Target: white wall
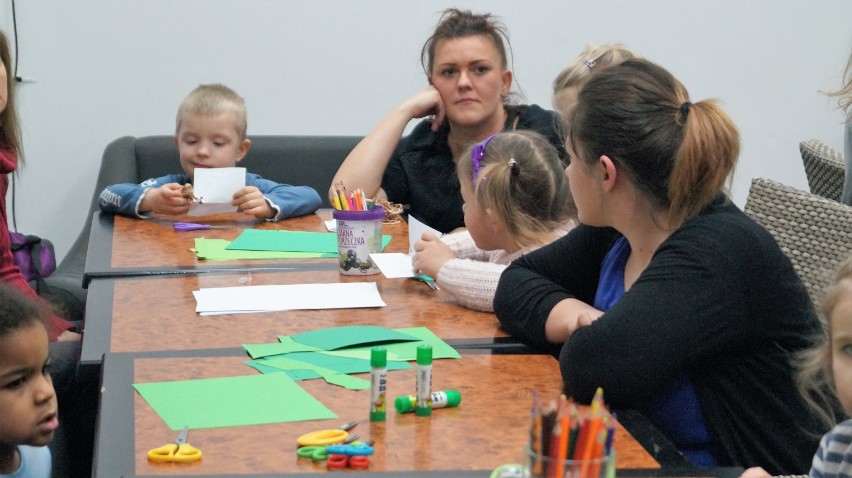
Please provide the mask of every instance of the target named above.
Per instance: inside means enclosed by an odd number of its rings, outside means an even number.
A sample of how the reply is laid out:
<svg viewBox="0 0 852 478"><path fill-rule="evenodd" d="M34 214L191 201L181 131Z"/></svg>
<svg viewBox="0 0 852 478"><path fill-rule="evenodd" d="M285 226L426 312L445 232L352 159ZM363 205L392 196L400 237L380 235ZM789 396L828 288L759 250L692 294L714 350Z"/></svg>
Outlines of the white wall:
<svg viewBox="0 0 852 478"><path fill-rule="evenodd" d="M51 238L63 257L84 224L104 145L122 135L173 134L175 111L182 97L199 83L224 82L248 99L250 134L366 134L394 104L426 85L419 61L420 48L444 7L457 6L498 14L509 27L514 53L514 72L529 102L549 106L550 85L557 72L588 43L623 42L671 70L689 89L693 100L718 96L742 131L743 149L734 185L734 200L743 206L751 177L760 176L808 189L797 145L803 139L820 138L842 151L842 113L818 91L837 87L852 45L852 1L846 0L708 0L697 2L677 0L517 1L499 0L446 3L417 0L244 0L18 0L19 75L36 80L18 87L27 164L18 178L17 229ZM12 37L12 0L0 0L0 28Z"/></svg>

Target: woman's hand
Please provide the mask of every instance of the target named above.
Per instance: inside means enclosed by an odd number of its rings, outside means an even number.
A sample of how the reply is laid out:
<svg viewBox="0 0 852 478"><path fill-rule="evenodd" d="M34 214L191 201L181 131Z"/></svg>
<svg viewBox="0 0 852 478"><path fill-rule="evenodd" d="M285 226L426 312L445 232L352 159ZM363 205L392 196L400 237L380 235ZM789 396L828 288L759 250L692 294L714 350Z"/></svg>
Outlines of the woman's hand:
<svg viewBox="0 0 852 478"><path fill-rule="evenodd" d="M183 186L176 183L169 183L155 189L153 188L146 191L139 207L139 212L153 212L168 215L179 215L187 213L191 205L191 201L184 197L182 193Z"/></svg>
<svg viewBox="0 0 852 478"><path fill-rule="evenodd" d="M763 469L759 467L754 467L746 469L740 478L769 478L772 476Z"/></svg>
<svg viewBox="0 0 852 478"><path fill-rule="evenodd" d="M239 211L260 218L268 219L273 217L276 213L275 209L271 207L269 203L258 188L254 186L246 186L237 191L234 195L231 205L237 207Z"/></svg>
<svg viewBox="0 0 852 478"><path fill-rule="evenodd" d="M412 260L412 264L415 270L436 280L438 272L443 264L455 257L450 248L431 232L424 232L420 240L416 241L414 245L415 253Z"/></svg>
<svg viewBox="0 0 852 478"><path fill-rule="evenodd" d="M577 299L566 299L557 303L549 314L545 326L545 333L549 342L556 343L563 343L577 330L582 327L589 325L603 315L603 312Z"/></svg>
<svg viewBox="0 0 852 478"><path fill-rule="evenodd" d="M445 118L445 109L443 100L437 89L430 85L430 86L407 99L399 106L400 109L407 112L411 119L417 118L421 118L428 115L432 115L431 122L433 131L437 131L443 123Z"/></svg>

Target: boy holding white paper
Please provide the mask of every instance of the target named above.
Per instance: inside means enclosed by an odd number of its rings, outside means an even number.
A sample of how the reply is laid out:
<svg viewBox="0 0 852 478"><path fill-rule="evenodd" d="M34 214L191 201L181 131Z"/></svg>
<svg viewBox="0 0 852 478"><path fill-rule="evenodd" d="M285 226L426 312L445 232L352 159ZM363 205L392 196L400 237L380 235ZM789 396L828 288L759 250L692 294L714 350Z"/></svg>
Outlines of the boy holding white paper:
<svg viewBox="0 0 852 478"><path fill-rule="evenodd" d="M126 183L110 185L99 194L98 203L101 211L145 218L154 213L169 215L188 214L194 198L192 186L196 168L232 168L246 155L252 143L246 136L247 114L245 101L226 85L214 84L197 86L183 101L178 111L175 141L180 154L180 162L184 173L148 179L139 184ZM230 204L241 212L271 221L312 213L320 207L321 199L315 190L309 187L280 184L251 173L245 173L245 184L234 192Z"/></svg>

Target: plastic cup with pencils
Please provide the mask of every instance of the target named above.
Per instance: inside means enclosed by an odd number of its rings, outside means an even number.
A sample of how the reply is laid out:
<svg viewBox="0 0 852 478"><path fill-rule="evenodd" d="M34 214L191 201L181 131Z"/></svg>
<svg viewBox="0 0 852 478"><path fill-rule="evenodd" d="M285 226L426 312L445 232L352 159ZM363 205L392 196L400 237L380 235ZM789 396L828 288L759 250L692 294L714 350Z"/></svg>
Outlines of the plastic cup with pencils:
<svg viewBox="0 0 852 478"><path fill-rule="evenodd" d="M614 449L610 449L608 454L602 454L595 458L583 459L585 458L560 460L551 456L546 456L536 453L528 445L525 449L524 472L523 476L531 478L614 478L616 473L616 454ZM533 470L542 470L539 474Z"/></svg>

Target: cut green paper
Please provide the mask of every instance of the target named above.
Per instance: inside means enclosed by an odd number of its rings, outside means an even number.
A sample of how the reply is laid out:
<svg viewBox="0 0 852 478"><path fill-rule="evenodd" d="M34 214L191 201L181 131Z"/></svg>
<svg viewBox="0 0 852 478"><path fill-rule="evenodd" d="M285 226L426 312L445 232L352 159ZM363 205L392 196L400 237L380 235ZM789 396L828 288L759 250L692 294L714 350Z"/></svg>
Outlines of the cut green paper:
<svg viewBox="0 0 852 478"><path fill-rule="evenodd" d="M327 383L347 388L353 390L363 390L370 389L371 385L370 381L345 374L334 374L329 376L323 377Z"/></svg>
<svg viewBox="0 0 852 478"><path fill-rule="evenodd" d="M317 351L322 349L308 345L299 343L293 340L288 335L279 337L280 343L252 344L244 344L243 347L250 356L255 359L269 356L278 355L294 352Z"/></svg>
<svg viewBox="0 0 852 478"><path fill-rule="evenodd" d="M300 252L268 250L230 250L226 248L232 242L222 239L217 239L195 238L195 247L196 255L199 260L243 260L266 259L290 259L313 258L336 258L338 254L336 251L332 253L326 252Z"/></svg>
<svg viewBox="0 0 852 478"><path fill-rule="evenodd" d="M172 430L179 430L186 426L192 429L197 429L337 418L335 414L284 374L272 373L245 376L137 384L132 385Z"/></svg>
<svg viewBox="0 0 852 478"><path fill-rule="evenodd" d="M371 372L370 360L347 357L340 357L320 352L296 352L285 355L287 358L293 360L341 373L346 374ZM387 370L397 370L410 369L411 365L405 361L387 361Z"/></svg>
<svg viewBox="0 0 852 478"><path fill-rule="evenodd" d="M243 363L257 370L262 373L284 373L290 378L295 381L318 379L323 377L320 374L313 370L300 369L294 370L285 370L278 368L265 365L262 360L250 360Z"/></svg>
<svg viewBox="0 0 852 478"><path fill-rule="evenodd" d="M252 229L245 229L235 240L225 247L226 250L306 252L315 253L332 253L335 258L338 254L337 233L331 233L275 230ZM382 235L382 249L384 249L390 241L392 236L388 235Z"/></svg>
<svg viewBox="0 0 852 478"><path fill-rule="evenodd" d="M403 341L416 341L420 338L380 326L344 326L320 329L289 336L297 342L327 350L334 350L347 347L372 345Z"/></svg>

